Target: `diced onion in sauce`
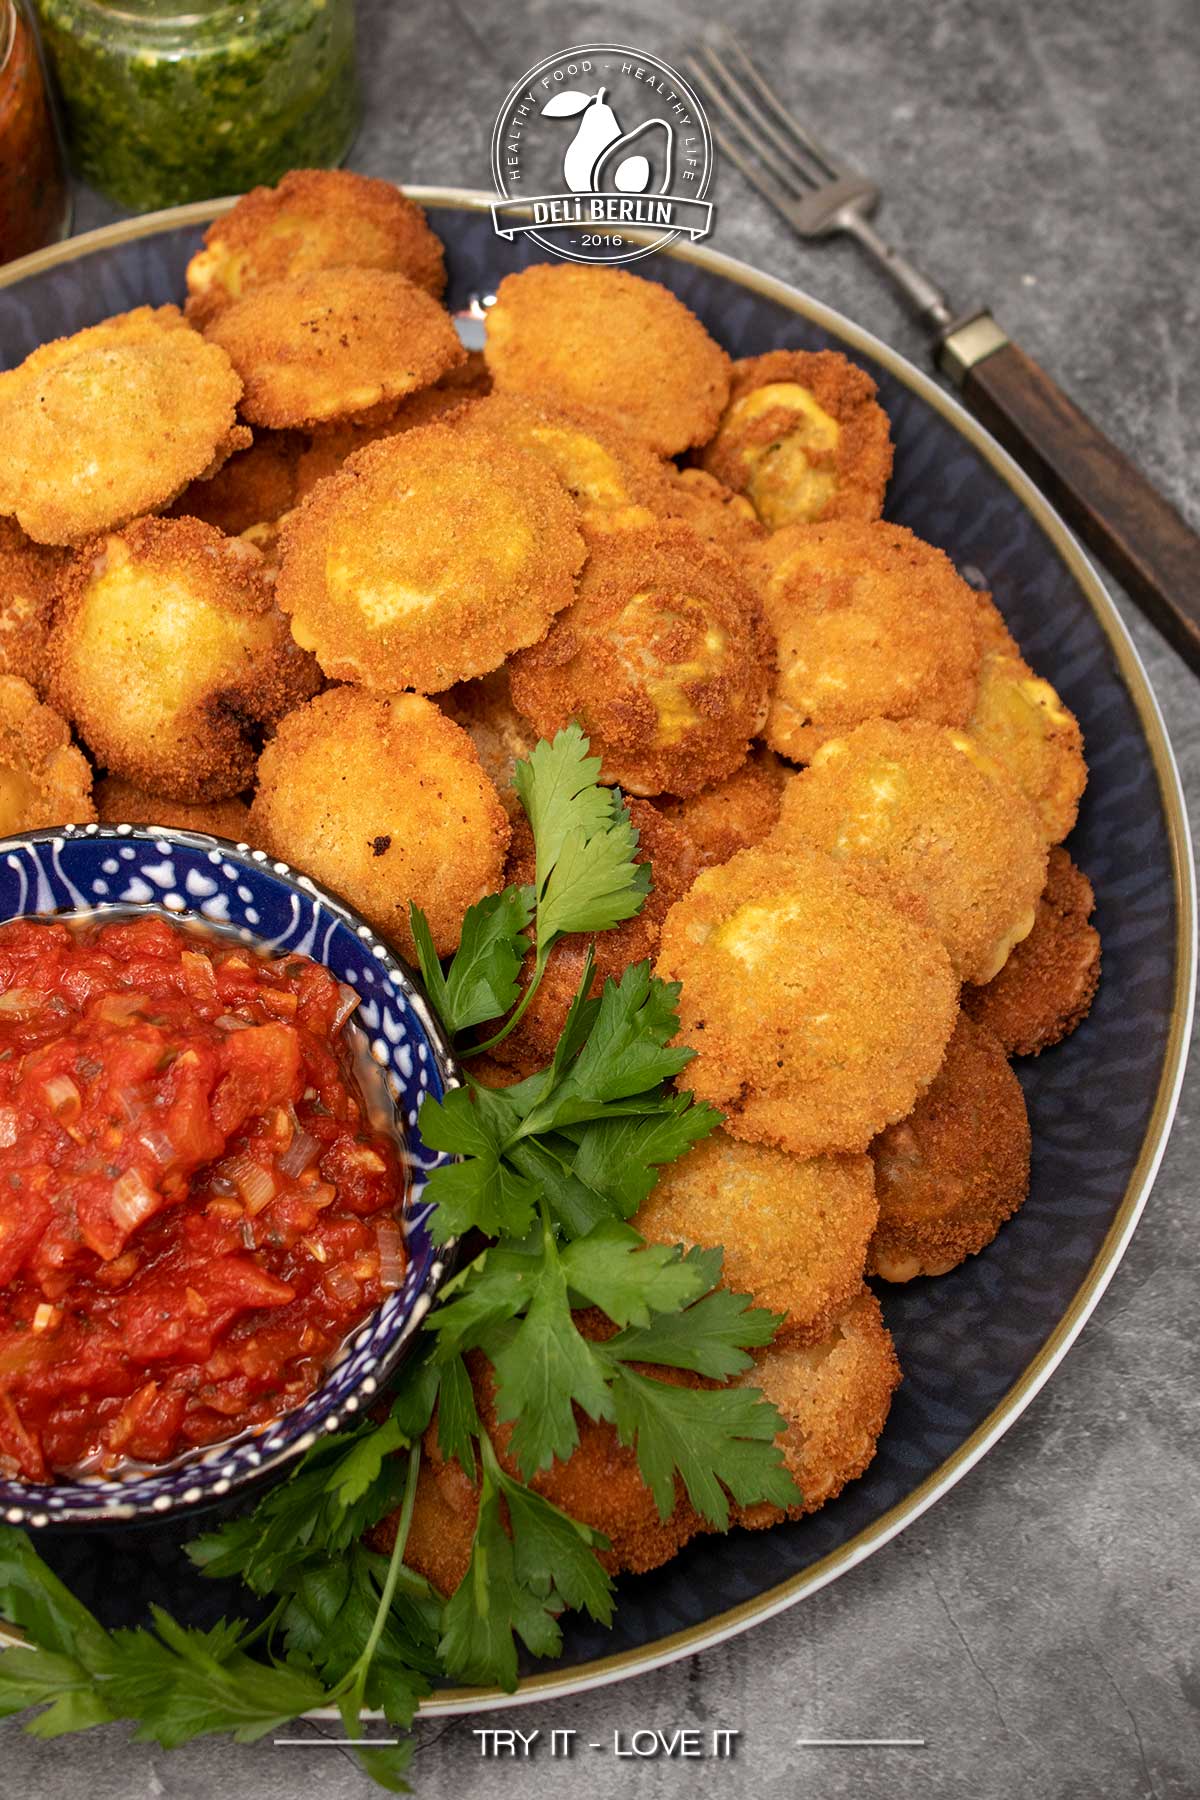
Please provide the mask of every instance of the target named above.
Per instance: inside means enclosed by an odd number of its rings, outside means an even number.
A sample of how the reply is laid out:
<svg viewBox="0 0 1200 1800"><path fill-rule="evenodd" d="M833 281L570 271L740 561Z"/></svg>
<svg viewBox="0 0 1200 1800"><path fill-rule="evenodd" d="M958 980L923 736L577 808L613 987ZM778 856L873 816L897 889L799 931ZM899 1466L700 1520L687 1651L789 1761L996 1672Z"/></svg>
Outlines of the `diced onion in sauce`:
<svg viewBox="0 0 1200 1800"><path fill-rule="evenodd" d="M159 1209L160 1198L146 1183L136 1170L128 1170L113 1185L111 1200L111 1209L113 1216L125 1232L130 1233L146 1218Z"/></svg>
<svg viewBox="0 0 1200 1800"><path fill-rule="evenodd" d="M356 991L345 983L338 982L339 1003L334 1015L332 1030L334 1036L338 1033L360 1004L360 997Z"/></svg>
<svg viewBox="0 0 1200 1800"><path fill-rule="evenodd" d="M304 1173L315 1159L320 1149L319 1141L301 1129L296 1129L288 1148L277 1157L278 1168L290 1179L295 1179Z"/></svg>
<svg viewBox="0 0 1200 1800"><path fill-rule="evenodd" d="M394 1220L385 1220L378 1225L376 1232L379 1249L379 1282L385 1292L395 1291L402 1285L404 1273L403 1238L400 1226Z"/></svg>

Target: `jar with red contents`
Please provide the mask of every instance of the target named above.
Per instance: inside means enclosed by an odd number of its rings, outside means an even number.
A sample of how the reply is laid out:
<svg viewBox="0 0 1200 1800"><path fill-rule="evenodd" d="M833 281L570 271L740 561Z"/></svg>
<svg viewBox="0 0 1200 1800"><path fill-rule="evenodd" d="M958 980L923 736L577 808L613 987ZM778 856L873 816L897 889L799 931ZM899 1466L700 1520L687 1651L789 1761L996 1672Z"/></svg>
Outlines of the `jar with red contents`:
<svg viewBox="0 0 1200 1800"><path fill-rule="evenodd" d="M67 235L71 216L70 190L54 111L32 19L23 0L0 0L0 263L23 256Z"/></svg>

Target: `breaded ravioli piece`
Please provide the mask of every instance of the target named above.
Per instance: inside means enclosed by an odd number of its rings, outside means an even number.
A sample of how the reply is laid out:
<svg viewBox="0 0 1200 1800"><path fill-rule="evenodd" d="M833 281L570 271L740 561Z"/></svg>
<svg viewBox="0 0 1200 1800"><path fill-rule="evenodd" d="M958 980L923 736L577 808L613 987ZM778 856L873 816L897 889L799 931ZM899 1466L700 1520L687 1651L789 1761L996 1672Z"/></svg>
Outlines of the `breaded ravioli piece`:
<svg viewBox="0 0 1200 1800"><path fill-rule="evenodd" d="M729 401L715 434L700 456L702 466L736 493L745 494L768 529L843 519L866 521L879 519L894 457L888 418L878 404L876 384L864 370L836 351L779 350L734 362Z"/></svg>
<svg viewBox="0 0 1200 1800"><path fill-rule="evenodd" d="M0 518L0 673L22 677L41 695L46 681L46 652L52 615L55 585L68 553L61 548L37 544L10 518Z"/></svg>
<svg viewBox="0 0 1200 1800"><path fill-rule="evenodd" d="M864 1149L881 1128L906 1115L937 1072L958 1008L958 986L944 947L926 925L894 908L875 871L844 863L801 843L782 849L771 843L704 872L663 921L656 973L681 984L679 1040L697 1053L680 1082L726 1113L725 1130L741 1140L778 1146L800 1157Z"/></svg>
<svg viewBox="0 0 1200 1800"><path fill-rule="evenodd" d="M964 725L976 698L981 654L975 625L976 597L943 553L904 528L886 523L843 520L823 525L786 527L750 546L743 561L760 594L777 642L778 672L766 728L770 746L795 761L808 762L821 744L866 720L920 718L939 724Z"/></svg>
<svg viewBox="0 0 1200 1800"><path fill-rule="evenodd" d="M651 507L659 517L686 523L701 537L734 555L740 555L747 546L765 534L751 504L744 496L733 492L705 470L693 467L679 469L673 462L661 463L658 490Z"/></svg>
<svg viewBox="0 0 1200 1800"><path fill-rule="evenodd" d="M815 1343L829 1331L834 1318L859 1294L869 1244L878 1213L872 1164L866 1154L797 1157L772 1147L741 1142L718 1130L661 1171L655 1188L630 1223L650 1242L724 1248L722 1283L729 1291L751 1295L756 1304L785 1316L778 1336L792 1342Z"/></svg>
<svg viewBox="0 0 1200 1800"><path fill-rule="evenodd" d="M739 851L764 842L777 823L788 770L776 755L759 745L733 774L685 799L663 796L656 803L662 815L680 828L691 846L696 871L724 863Z"/></svg>
<svg viewBox="0 0 1200 1800"><path fill-rule="evenodd" d="M301 433L260 430L254 434L253 442L230 457L213 476L190 483L168 509L169 517L195 517L233 537L276 521L296 503L298 470L308 440Z"/></svg>
<svg viewBox="0 0 1200 1800"><path fill-rule="evenodd" d="M775 1440L802 1497L785 1515L794 1518L813 1512L838 1495L848 1482L861 1476L872 1461L902 1372L876 1296L864 1285L821 1342L807 1346L774 1343L758 1355L754 1367L735 1379L735 1386L758 1388L783 1416L785 1427ZM735 1522L754 1529L779 1523L785 1513L768 1502L735 1509Z"/></svg>
<svg viewBox="0 0 1200 1800"><path fill-rule="evenodd" d="M564 935L551 948L539 986L515 1029L493 1051L496 1060L525 1074L544 1068L551 1061L582 979L589 948L594 947L594 974L588 994L597 997L608 979L617 979L634 964L655 957L663 920L671 905L685 893L694 875L694 861L686 837L648 801L633 799L626 803L639 839L634 861L651 866L652 886L639 913L616 926L594 934L582 933ZM522 812L515 823L504 885L531 886L537 877L532 831ZM530 950L520 975L522 991L532 976L536 957Z"/></svg>
<svg viewBox="0 0 1200 1800"><path fill-rule="evenodd" d="M662 488L661 461L646 446L605 415L578 410L567 412L543 399L512 393L493 393L466 407L450 421L460 433L480 427L538 455L563 483L578 507L580 519L594 529L655 522L652 504Z"/></svg>
<svg viewBox="0 0 1200 1800"><path fill-rule="evenodd" d="M0 673L0 839L47 826L93 823L97 817L92 795L92 769L78 748L72 742L68 722L49 706L42 704L31 685L17 676Z"/></svg>
<svg viewBox="0 0 1200 1800"><path fill-rule="evenodd" d="M420 427L369 445L316 487L284 524L277 594L298 642L314 651L326 675L388 692L408 687L430 694L497 669L511 653L542 638L555 614L572 602L585 548L570 495L542 458L480 427L462 436L443 423Z"/></svg>
<svg viewBox="0 0 1200 1800"><path fill-rule="evenodd" d="M990 595L977 595L977 626L983 651L977 699L965 727L987 753L1006 768L1037 811L1048 843L1060 843L1074 826L1087 777L1082 734L1078 721L1049 682L1036 675L1022 655Z"/></svg>
<svg viewBox="0 0 1200 1800"><path fill-rule="evenodd" d="M94 796L99 823L162 826L212 834L240 844L248 841L249 808L243 800L234 798L208 803L191 804L158 797L132 783L115 776L106 776L95 783Z"/></svg>
<svg viewBox="0 0 1200 1800"><path fill-rule="evenodd" d="M254 773L258 735L314 691L320 677L312 660L297 650L276 607L262 558L253 547L197 520L147 518L79 550L63 578L49 650L51 698L72 722L99 766L166 798L194 802L222 800L247 787Z"/></svg>
<svg viewBox="0 0 1200 1800"><path fill-rule="evenodd" d="M1095 904L1091 883L1060 845L1050 850L1046 887L1037 905L1034 926L990 983L963 991L963 1005L971 1017L994 1032L1009 1055L1036 1055L1070 1035L1088 1014L1099 982L1101 965L1101 935L1089 921Z"/></svg>
<svg viewBox="0 0 1200 1800"><path fill-rule="evenodd" d="M69 336L42 344L16 368L0 374L0 514L13 514L30 537L45 544L73 544L166 505L193 479L216 470L232 451L249 443L249 434L235 422L243 385L224 350L193 332L176 306L140 307Z"/></svg>
<svg viewBox="0 0 1200 1800"><path fill-rule="evenodd" d="M880 1216L871 1242L868 1271L894 1283L943 1274L987 1245L1028 1196L1031 1136L1023 1092L995 1034L961 1013L940 1071L911 1114L882 1133L871 1146Z"/></svg>
<svg viewBox="0 0 1200 1800"><path fill-rule="evenodd" d="M579 406L609 415L661 455L671 456L708 441L729 397L729 358L694 316L666 287L620 269L568 264L539 264L503 278L487 318L485 354L496 390L536 396L569 410Z"/></svg>
<svg viewBox="0 0 1200 1800"><path fill-rule="evenodd" d="M483 766L511 820L524 817L514 784L515 763L528 757L538 741L536 733L513 705L507 667L502 667L475 680L458 683L438 696L443 711L470 734Z"/></svg>
<svg viewBox="0 0 1200 1800"><path fill-rule="evenodd" d="M875 720L823 746L809 767L788 781L773 842L784 848L806 842L848 863L879 872L899 900L916 899L945 946L961 981L988 983L1031 929L1046 876L1046 848L1038 818L1016 783L967 734L920 721Z"/></svg>
<svg viewBox="0 0 1200 1800"><path fill-rule="evenodd" d="M345 421L385 419L404 397L429 386L466 358L451 319L430 295L399 274L373 269L342 268L261 284L220 312L206 328L206 341L223 348L244 383L240 412L253 425L278 429L320 427Z"/></svg>
<svg viewBox="0 0 1200 1800"><path fill-rule="evenodd" d="M415 955L408 913L410 901L424 910L439 955L449 955L457 946L466 909L500 886L510 832L507 818L468 736L429 701L410 692L389 696L343 687L329 690L285 718L261 755L249 824L250 841L337 891L410 959Z"/></svg>
<svg viewBox="0 0 1200 1800"><path fill-rule="evenodd" d="M203 327L229 305L269 281L290 279L325 270L351 267L400 273L436 299L444 290L446 277L442 244L429 226L423 209L392 183L345 170L302 170L289 171L275 187L255 187L207 229L203 248L192 257L187 268L187 317Z"/></svg>
<svg viewBox="0 0 1200 1800"><path fill-rule="evenodd" d="M602 779L641 795L691 795L738 769L765 716L774 653L758 600L730 558L680 523L593 534L576 602L559 616L544 640L511 661L512 700L541 737L549 738L576 718L602 761Z"/></svg>

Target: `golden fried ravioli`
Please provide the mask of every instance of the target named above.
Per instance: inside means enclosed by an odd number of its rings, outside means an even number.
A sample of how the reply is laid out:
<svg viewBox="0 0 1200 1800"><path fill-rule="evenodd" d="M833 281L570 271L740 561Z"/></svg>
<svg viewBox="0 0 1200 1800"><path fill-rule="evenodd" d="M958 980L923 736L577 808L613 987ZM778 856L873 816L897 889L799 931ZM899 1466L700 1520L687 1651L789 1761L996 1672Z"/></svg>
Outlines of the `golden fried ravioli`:
<svg viewBox="0 0 1200 1800"><path fill-rule="evenodd" d="M1091 883L1061 846L1050 850L1046 887L1038 902L1033 929L1013 951L1002 969L987 985L965 990L962 1003L973 1019L994 1031L1008 1054L1036 1055L1070 1035L1088 1014L1098 985L1101 961L1101 937L1089 921L1095 902Z"/></svg>
<svg viewBox="0 0 1200 1800"><path fill-rule="evenodd" d="M373 269L322 270L289 280L265 282L223 310L206 326L206 339L224 350L244 383L241 414L250 424L278 429L316 427L347 421L386 419L404 397L428 386L466 358L451 319L430 295L399 274Z"/></svg>
<svg viewBox="0 0 1200 1800"><path fill-rule="evenodd" d="M870 718L922 718L938 724L964 724L975 701L981 655L975 625L976 597L944 554L904 528L886 523L843 520L823 525L786 527L750 546L745 555L746 570L759 591L777 641L778 673L766 729L767 742L794 761L809 761L820 744Z"/></svg>
<svg viewBox="0 0 1200 1800"><path fill-rule="evenodd" d="M410 959L414 953L408 909L413 901L425 912L438 954L449 955L457 946L466 909L501 885L510 832L507 818L468 736L431 702L416 694L383 695L345 686L329 690L285 718L262 753L249 825L250 840L337 891Z"/></svg>
<svg viewBox="0 0 1200 1800"><path fill-rule="evenodd" d="M876 720L826 744L785 789L779 823L771 841L783 848L806 842L846 862L879 871L899 900L916 900L943 942L962 981L989 982L1031 928L1046 875L1046 849L1039 823L1021 789L965 733L918 721Z"/></svg>
<svg viewBox="0 0 1200 1800"><path fill-rule="evenodd" d="M858 1295L877 1211L872 1163L866 1154L798 1157L769 1146L739 1142L720 1129L661 1171L656 1186L630 1222L650 1242L724 1248L722 1284L733 1292L751 1295L757 1305L784 1315L779 1334L794 1342L816 1342L828 1332L834 1317Z"/></svg>
<svg viewBox="0 0 1200 1800"><path fill-rule="evenodd" d="M758 1389L780 1412L785 1428L775 1439L802 1498L785 1515L795 1518L814 1511L839 1494L847 1482L862 1475L873 1458L902 1372L876 1296L863 1284L858 1294L819 1343L811 1345L772 1344L757 1356L754 1367L735 1379L734 1386ZM780 1522L785 1512L768 1502L735 1509L735 1523L760 1529Z"/></svg>
<svg viewBox="0 0 1200 1800"><path fill-rule="evenodd" d="M1031 1136L1023 1093L996 1036L961 1013L940 1071L911 1114L882 1133L871 1146L879 1205L879 1219L871 1243L868 1271L894 1283L943 1274L988 1245L1029 1194Z"/></svg>
<svg viewBox="0 0 1200 1800"><path fill-rule="evenodd" d="M485 354L497 391L522 393L570 410L578 406L609 415L661 455L675 455L710 438L727 400L730 360L691 312L666 287L619 269L567 264L539 264L504 278L488 316Z"/></svg>
<svg viewBox="0 0 1200 1800"><path fill-rule="evenodd" d="M163 797L197 803L223 799L246 787L254 771L257 734L313 692L320 677L312 660L299 652L275 606L262 558L253 547L196 520L145 518L78 551L65 575L49 650L51 698L72 722L101 767Z"/></svg>
<svg viewBox="0 0 1200 1800"><path fill-rule="evenodd" d="M515 763L530 756L538 737L512 704L508 670L504 666L480 678L459 683L439 695L440 708L471 736L483 766L510 818L524 817L514 784Z"/></svg>
<svg viewBox="0 0 1200 1800"><path fill-rule="evenodd" d="M345 170L303 170L289 171L275 187L255 187L209 227L202 247L187 264L188 317L201 325L264 282L298 277L322 270L356 267L400 273L437 299L442 294L446 279L442 245L429 226L423 209L392 183Z"/></svg>
<svg viewBox="0 0 1200 1800"><path fill-rule="evenodd" d="M15 675L0 674L0 838L44 827L95 822L96 812L92 797L92 769L73 742L67 722L49 706L40 703L31 685Z"/></svg>
<svg viewBox="0 0 1200 1800"><path fill-rule="evenodd" d="M571 498L544 459L480 427L459 436L447 424L432 424L382 439L355 453L336 474L321 482L285 523L277 595L299 642L314 650L326 676L389 692L409 687L432 693L496 669L511 652L541 639L554 615L572 602L585 548Z"/></svg>
<svg viewBox="0 0 1200 1800"><path fill-rule="evenodd" d="M274 523L296 502L298 470L308 441L301 433L260 430L254 434L253 442L230 457L214 475L190 483L168 509L169 516L198 518L232 537Z"/></svg>
<svg viewBox="0 0 1200 1800"><path fill-rule="evenodd" d="M28 682L41 696L46 679L46 651L51 621L55 584L68 554L61 548L41 545L30 539L12 519L0 518L0 674L16 675Z"/></svg>
<svg viewBox="0 0 1200 1800"><path fill-rule="evenodd" d="M603 761L602 780L617 782L634 794L693 794L740 766L764 717L771 676L772 648L757 600L731 559L678 523L593 535L576 602L562 613L542 642L513 659L510 669L513 701L541 737L551 738L573 718L579 721Z"/></svg>
<svg viewBox="0 0 1200 1800"><path fill-rule="evenodd" d="M800 844L785 850L770 845L741 852L723 866L704 871L663 922L656 973L681 984L679 1040L697 1052L679 1082L726 1113L726 1131L739 1139L778 1146L798 1156L863 1150L882 1127L905 1115L936 1074L958 1010L958 986L946 952L931 929L894 908L876 874Z"/></svg>
<svg viewBox="0 0 1200 1800"><path fill-rule="evenodd" d="M72 544L166 505L193 479L216 470L232 451L249 443L249 434L234 422L243 386L226 353L191 330L176 306L140 307L69 336L43 344L16 368L0 374L0 514L14 514L28 535L43 544Z"/></svg>
<svg viewBox="0 0 1200 1800"><path fill-rule="evenodd" d="M734 363L729 402L714 436L701 454L701 465L734 492L746 495L768 529L840 519L867 521L879 518L894 456L887 417L876 401L877 386L867 373L837 351L777 350Z"/></svg>
<svg viewBox="0 0 1200 1800"><path fill-rule="evenodd" d="M966 728L988 754L1007 769L1037 811L1048 843L1060 843L1074 825L1087 776L1082 734L1077 720L1049 682L1035 675L1023 656L989 595L978 595L976 620L983 651L978 694Z"/></svg>
<svg viewBox="0 0 1200 1800"><path fill-rule="evenodd" d="M661 814L679 827L690 843L695 871L726 862L739 851L763 842L777 823L787 773L785 765L770 751L759 745L733 774L685 799L663 796L656 803Z"/></svg>
<svg viewBox="0 0 1200 1800"><path fill-rule="evenodd" d="M752 542L764 533L751 504L744 496L733 492L702 468L679 468L672 462L661 463L658 490L650 504L658 517L687 523L700 537L738 556Z"/></svg>
<svg viewBox="0 0 1200 1800"><path fill-rule="evenodd" d="M123 823L178 828L215 835L239 843L248 842L249 808L243 800L234 798L214 802L192 804L159 797L117 776L107 776L95 782L94 797L98 821L103 824Z"/></svg>

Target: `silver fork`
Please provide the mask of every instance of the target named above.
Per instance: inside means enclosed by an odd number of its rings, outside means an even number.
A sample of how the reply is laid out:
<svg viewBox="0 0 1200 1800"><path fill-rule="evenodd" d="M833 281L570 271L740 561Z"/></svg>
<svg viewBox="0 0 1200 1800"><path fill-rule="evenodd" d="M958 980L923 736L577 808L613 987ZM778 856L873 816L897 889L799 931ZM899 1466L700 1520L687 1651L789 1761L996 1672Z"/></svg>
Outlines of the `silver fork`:
<svg viewBox="0 0 1200 1800"><path fill-rule="evenodd" d="M961 390L963 401L1029 472L1193 670L1200 675L1200 538L1086 415L1079 410L1036 362L1011 342L986 308L956 316L942 291L882 236L869 221L881 198L879 186L841 161L790 114L729 31L722 32L683 60L716 120L714 135L722 151L802 239L820 240L842 232L853 237L875 260L931 335L935 363Z"/></svg>

